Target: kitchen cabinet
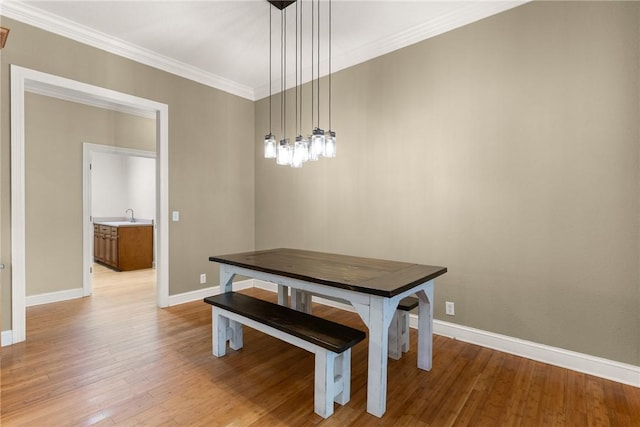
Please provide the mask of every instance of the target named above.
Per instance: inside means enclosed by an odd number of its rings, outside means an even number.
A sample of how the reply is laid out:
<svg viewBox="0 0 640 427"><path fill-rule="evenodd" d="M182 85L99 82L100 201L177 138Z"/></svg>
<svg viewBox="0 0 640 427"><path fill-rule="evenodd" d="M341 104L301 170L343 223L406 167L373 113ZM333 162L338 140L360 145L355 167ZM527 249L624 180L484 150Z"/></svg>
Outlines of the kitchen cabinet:
<svg viewBox="0 0 640 427"><path fill-rule="evenodd" d="M153 224L142 224L118 222L111 223L100 223L94 224L94 260L120 271L125 271L152 268L153 260Z"/></svg>

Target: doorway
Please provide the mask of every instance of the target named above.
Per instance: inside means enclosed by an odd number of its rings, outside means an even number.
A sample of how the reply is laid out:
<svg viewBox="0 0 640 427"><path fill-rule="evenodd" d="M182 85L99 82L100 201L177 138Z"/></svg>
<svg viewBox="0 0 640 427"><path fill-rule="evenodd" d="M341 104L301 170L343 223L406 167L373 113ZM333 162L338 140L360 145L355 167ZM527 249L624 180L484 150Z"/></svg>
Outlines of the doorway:
<svg viewBox="0 0 640 427"><path fill-rule="evenodd" d="M136 218L150 220L153 225L153 264L155 268L157 253L157 223L158 213L156 209L155 195L158 191L158 186L153 173L156 168L156 152L146 151L84 142L83 147L83 217L83 294L87 296L93 294L94 263L94 231L93 222L96 217L123 217L127 208L135 206ZM95 190L106 192L109 186L118 194L103 195L101 200ZM102 167L110 170L105 172ZM122 180L119 186L117 180ZM135 189L130 188L135 185ZM145 200L140 199L145 196Z"/></svg>
<svg viewBox="0 0 640 427"><path fill-rule="evenodd" d="M11 192L12 294L11 300L12 316L12 329L7 345L26 340L26 259L25 238L26 232L25 177L25 93L29 92L108 109L124 112L151 114L156 117L157 189L156 204L158 235L156 268L157 272L157 307L168 307L168 136L168 106L158 102L22 67L12 64L10 69L11 73Z"/></svg>

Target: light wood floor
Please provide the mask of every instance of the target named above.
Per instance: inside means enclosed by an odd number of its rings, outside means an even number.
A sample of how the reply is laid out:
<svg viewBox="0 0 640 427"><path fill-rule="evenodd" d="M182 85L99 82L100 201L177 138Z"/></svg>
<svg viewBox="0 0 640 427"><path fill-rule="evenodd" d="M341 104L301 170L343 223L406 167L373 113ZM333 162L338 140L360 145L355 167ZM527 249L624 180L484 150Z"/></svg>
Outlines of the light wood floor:
<svg viewBox="0 0 640 427"><path fill-rule="evenodd" d="M488 426L640 426L640 389L635 388L438 336L434 338L433 370L429 372L416 370L415 330L412 335L412 349L399 361L389 361L388 411L381 420L366 413L366 341L355 346L352 357L352 398L344 407L337 405L333 416L324 421L313 412L313 355L245 327L245 348L218 359L211 355L210 306L199 301L165 309L155 308L154 270L120 273L97 267L93 297L27 308L27 342L2 348L1 407L3 426L119 425L180 426L305 426L319 424L330 426L444 426L455 425ZM356 314L316 305L313 313L365 329ZM275 294L253 289L248 293L274 301Z"/></svg>

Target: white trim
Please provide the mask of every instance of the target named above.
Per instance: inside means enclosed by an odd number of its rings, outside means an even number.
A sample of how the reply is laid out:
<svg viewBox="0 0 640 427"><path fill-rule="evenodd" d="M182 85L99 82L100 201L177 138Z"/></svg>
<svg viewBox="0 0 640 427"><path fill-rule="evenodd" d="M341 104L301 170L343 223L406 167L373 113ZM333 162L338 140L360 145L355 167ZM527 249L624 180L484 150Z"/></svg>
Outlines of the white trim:
<svg viewBox="0 0 640 427"><path fill-rule="evenodd" d="M40 294L28 296L27 295L25 299L27 307L35 306L45 304L81 298L85 296L82 288L77 288L75 289L71 289Z"/></svg>
<svg viewBox="0 0 640 427"><path fill-rule="evenodd" d="M534 360L584 373L630 385L640 387L640 367L585 354L507 336L434 319L434 333L444 336ZM417 315L411 314L411 327L417 326Z"/></svg>
<svg viewBox="0 0 640 427"><path fill-rule="evenodd" d="M95 107L102 108L128 114L134 115L145 118L155 119L155 111L151 111L147 109L141 109L134 106L115 103L108 101L110 100L96 98L88 99L82 94L67 91L63 88L40 84L36 81L29 85L28 91L35 94L47 96L72 102L76 102Z"/></svg>
<svg viewBox="0 0 640 427"><path fill-rule="evenodd" d="M200 300L202 300L206 297L216 295L220 293L220 286L214 286L206 288L173 295L169 296L168 303L169 306L173 306ZM246 280L238 281L233 283L234 290L241 290L256 287L253 279L248 279Z"/></svg>
<svg viewBox="0 0 640 427"><path fill-rule="evenodd" d="M443 336L537 361L630 385L640 388L640 367L585 354L494 333L434 319L434 334ZM314 296L313 301L325 305L356 312L352 306L323 298ZM269 282L256 280L255 287L277 293L277 285ZM418 324L418 316L410 313L410 327L416 329Z"/></svg>
<svg viewBox="0 0 640 427"><path fill-rule="evenodd" d="M12 287L11 299L12 303L12 320L13 342L20 342L26 340L26 273L25 258L26 254L25 243L25 174L24 170L25 160L25 129L24 98L26 77L22 75L22 70L11 65L11 159L11 201Z"/></svg>
<svg viewBox="0 0 640 427"><path fill-rule="evenodd" d="M93 222L91 216L92 205L91 176L90 165L93 153L114 154L118 155L156 159L156 153L154 152L121 147L96 144L84 142L83 145L83 282L84 296L88 296L92 294L92 276L91 271L94 260L94 249L93 244L94 235ZM156 246L157 241L156 234L156 227L154 223L154 255L157 255ZM156 191L158 190L158 186L156 182ZM158 216L159 212L156 211L155 215ZM155 256L154 258L154 269L155 267Z"/></svg>
<svg viewBox="0 0 640 427"><path fill-rule="evenodd" d="M5 16L99 49L191 80L254 101L254 90L247 86L184 63L98 31L78 23L42 10L26 3L13 1L2 3L2 14Z"/></svg>
<svg viewBox="0 0 640 427"><path fill-rule="evenodd" d="M25 255L25 130L25 91L38 90L49 88L52 93L66 93L78 102L90 105L98 100L108 106L119 106L153 113L156 117L156 150L157 162L156 171L157 189L156 206L158 230L157 258L157 306L167 307L169 290L168 197L168 105L154 101L22 67L12 64L10 69L11 73L11 215L12 267L12 321L13 343L26 340L26 312L25 300L26 278Z"/></svg>
<svg viewBox="0 0 640 427"><path fill-rule="evenodd" d="M0 346L3 346L1 347L12 345L13 343L12 330L1 331Z"/></svg>

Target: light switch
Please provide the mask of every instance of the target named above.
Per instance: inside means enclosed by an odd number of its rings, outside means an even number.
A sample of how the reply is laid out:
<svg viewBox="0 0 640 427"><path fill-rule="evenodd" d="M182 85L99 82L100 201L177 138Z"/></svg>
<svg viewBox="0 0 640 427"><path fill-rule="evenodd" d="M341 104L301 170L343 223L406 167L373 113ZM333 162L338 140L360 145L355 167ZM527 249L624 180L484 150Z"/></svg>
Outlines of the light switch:
<svg viewBox="0 0 640 427"><path fill-rule="evenodd" d="M172 221L179 221L179 211L173 211L172 214Z"/></svg>

